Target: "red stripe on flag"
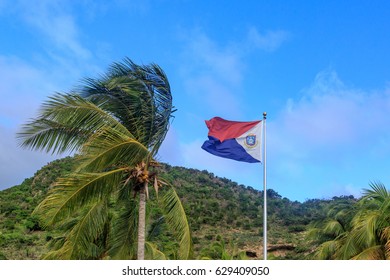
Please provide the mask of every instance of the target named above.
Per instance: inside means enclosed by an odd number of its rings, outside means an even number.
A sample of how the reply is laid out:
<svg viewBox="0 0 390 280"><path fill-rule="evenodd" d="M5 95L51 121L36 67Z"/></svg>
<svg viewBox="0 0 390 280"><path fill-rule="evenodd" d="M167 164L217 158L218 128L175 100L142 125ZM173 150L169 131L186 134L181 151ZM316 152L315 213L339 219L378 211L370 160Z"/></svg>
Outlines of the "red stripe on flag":
<svg viewBox="0 0 390 280"><path fill-rule="evenodd" d="M208 135L214 137L218 139L222 142L227 139L236 138L243 134L262 121L241 122L235 121L230 121L223 119L219 117L215 117L205 122L209 130Z"/></svg>

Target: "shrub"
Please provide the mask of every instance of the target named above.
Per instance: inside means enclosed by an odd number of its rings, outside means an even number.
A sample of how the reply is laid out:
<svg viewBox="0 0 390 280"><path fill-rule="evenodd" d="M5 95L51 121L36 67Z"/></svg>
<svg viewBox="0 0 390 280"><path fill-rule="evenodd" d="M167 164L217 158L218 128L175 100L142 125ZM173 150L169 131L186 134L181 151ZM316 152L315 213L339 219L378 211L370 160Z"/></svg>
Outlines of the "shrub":
<svg viewBox="0 0 390 280"><path fill-rule="evenodd" d="M292 225L288 227L289 232L302 232L306 230L306 227L303 225Z"/></svg>
<svg viewBox="0 0 390 280"><path fill-rule="evenodd" d="M41 226L40 226L38 218L34 216L29 216L24 223L25 227L30 231L35 231L42 230Z"/></svg>

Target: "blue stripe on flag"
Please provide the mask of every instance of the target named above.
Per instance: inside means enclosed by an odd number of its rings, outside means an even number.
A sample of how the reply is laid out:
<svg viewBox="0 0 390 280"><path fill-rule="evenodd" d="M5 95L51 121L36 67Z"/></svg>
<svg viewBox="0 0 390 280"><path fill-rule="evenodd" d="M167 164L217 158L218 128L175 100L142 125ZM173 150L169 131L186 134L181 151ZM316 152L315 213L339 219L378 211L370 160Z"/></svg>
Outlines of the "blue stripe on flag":
<svg viewBox="0 0 390 280"><path fill-rule="evenodd" d="M244 162L253 163L259 162L259 161L246 152L244 148L240 145L238 143L235 139L228 139L222 142L216 138L208 135L209 140L205 141L203 145L202 144L202 148L208 152L217 156Z"/></svg>

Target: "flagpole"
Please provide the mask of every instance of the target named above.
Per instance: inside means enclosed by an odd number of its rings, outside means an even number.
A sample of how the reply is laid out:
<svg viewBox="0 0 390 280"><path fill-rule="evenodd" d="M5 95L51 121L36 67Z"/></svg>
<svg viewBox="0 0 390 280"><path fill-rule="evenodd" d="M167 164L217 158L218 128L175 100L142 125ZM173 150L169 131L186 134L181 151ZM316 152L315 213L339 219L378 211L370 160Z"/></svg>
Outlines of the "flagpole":
<svg viewBox="0 0 390 280"><path fill-rule="evenodd" d="M263 194L264 198L263 213L263 252L264 260L267 260L267 191L266 182L267 184L266 177L266 122L267 114L265 111L263 114L263 167Z"/></svg>

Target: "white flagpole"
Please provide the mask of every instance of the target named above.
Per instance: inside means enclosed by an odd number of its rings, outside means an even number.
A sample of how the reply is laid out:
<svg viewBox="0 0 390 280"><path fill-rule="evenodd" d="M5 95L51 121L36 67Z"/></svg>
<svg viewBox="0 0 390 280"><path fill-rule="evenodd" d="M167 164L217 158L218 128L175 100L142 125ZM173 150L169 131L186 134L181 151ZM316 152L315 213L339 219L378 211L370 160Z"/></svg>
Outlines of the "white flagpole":
<svg viewBox="0 0 390 280"><path fill-rule="evenodd" d="M265 111L263 114L263 167L263 193L264 197L263 214L263 252L264 260L267 260L267 202L266 173L266 122L267 114Z"/></svg>

